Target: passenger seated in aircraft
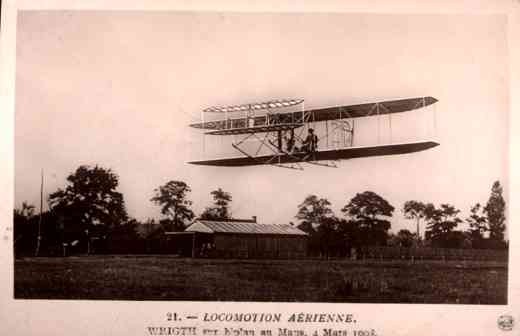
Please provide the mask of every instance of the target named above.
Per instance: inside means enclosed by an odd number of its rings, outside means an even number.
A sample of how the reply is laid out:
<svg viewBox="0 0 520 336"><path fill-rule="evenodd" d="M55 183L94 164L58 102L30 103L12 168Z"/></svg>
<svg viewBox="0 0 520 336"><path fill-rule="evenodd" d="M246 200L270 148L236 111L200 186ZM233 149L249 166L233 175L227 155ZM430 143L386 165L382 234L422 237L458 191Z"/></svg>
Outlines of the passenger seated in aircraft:
<svg viewBox="0 0 520 336"><path fill-rule="evenodd" d="M287 136L285 137L286 145L286 149L288 153L290 153L294 150L297 151L297 149L295 146L294 131L295 130L291 129L288 138Z"/></svg>
<svg viewBox="0 0 520 336"><path fill-rule="evenodd" d="M302 151L304 152L311 153L316 151L317 147L318 137L314 134L314 130L311 128L308 129L308 134L302 144Z"/></svg>

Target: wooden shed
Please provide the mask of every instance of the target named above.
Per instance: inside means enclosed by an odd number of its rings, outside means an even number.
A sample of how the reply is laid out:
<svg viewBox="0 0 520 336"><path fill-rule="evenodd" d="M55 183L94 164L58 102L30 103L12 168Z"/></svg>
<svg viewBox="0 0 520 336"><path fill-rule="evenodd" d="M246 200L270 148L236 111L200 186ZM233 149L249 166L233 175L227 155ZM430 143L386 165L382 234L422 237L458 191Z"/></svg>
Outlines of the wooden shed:
<svg viewBox="0 0 520 336"><path fill-rule="evenodd" d="M192 233L192 255L197 257L201 256L231 258L283 258L287 259L298 258L305 258L307 251L307 234L291 225L259 224L250 220L228 220L224 221L206 220L197 220L185 229L185 233Z"/></svg>

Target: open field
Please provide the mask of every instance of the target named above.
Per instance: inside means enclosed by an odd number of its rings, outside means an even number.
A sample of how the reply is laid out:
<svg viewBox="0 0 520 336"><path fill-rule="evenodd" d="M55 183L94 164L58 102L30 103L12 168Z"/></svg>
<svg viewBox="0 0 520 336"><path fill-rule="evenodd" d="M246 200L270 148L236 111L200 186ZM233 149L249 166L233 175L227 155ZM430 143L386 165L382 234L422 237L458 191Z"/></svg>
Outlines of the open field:
<svg viewBox="0 0 520 336"><path fill-rule="evenodd" d="M88 256L61 258L24 258L15 261L15 298L42 299L108 299L131 300L289 301L326 302L379 302L487 304L507 304L507 262L422 261L414 264L404 261L290 260L228 260L175 258L170 256Z"/></svg>

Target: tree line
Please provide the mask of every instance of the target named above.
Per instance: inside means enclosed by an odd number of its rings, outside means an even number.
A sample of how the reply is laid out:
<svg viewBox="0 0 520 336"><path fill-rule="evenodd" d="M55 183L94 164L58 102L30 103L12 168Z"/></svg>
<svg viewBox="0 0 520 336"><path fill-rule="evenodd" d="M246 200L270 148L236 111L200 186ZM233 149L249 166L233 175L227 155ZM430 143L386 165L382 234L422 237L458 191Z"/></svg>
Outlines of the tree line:
<svg viewBox="0 0 520 336"><path fill-rule="evenodd" d="M160 207L163 217L158 221L151 219L141 222L128 216L123 195L118 191L119 177L112 170L97 166L93 167L82 165L67 177L65 189L60 188L48 196L47 202L49 210L36 215L36 207L23 201L21 208L14 209L14 243L15 255L37 255L36 242L41 239L43 255L66 255L72 253L145 253L149 250L146 245L148 237L167 231L181 231L196 216L191 207L192 203L189 199L190 188L185 182L172 180L155 189L150 201ZM211 192L214 202L198 216L205 219L226 219L231 217L230 206L232 199L231 195L219 188Z"/></svg>
<svg viewBox="0 0 520 336"><path fill-rule="evenodd" d="M67 177L66 186L50 194L47 201L50 210L37 214L34 206L24 202L20 208L14 210L14 241L15 255L33 255L37 253L36 242L41 239L42 255L66 255L72 253L150 253L149 242L166 231L182 231L196 217L189 196L191 189L184 181L172 180L154 189L150 201L159 207L163 217L158 221L151 219L141 222L128 216L123 195L118 191L119 177L112 170L97 166L92 167L82 165ZM505 228L505 202L502 196L502 188L498 181L493 184L490 198L484 207L476 203L470 210L471 215L464 220L470 225L467 231L457 230L457 226L464 221L458 217L460 211L450 204L442 204L437 207L432 204L413 200L405 202L401 210L405 217L416 222L416 232L404 229L395 234L390 232L392 218L395 208L381 196L371 191L356 194L341 210L341 218L335 215L328 200L314 195L308 195L298 206L296 216L297 224L291 223L309 234L309 249L312 254L329 255L349 255L351 247L374 246L414 246L490 248L505 248L504 234ZM219 188L210 193L214 201L197 216L202 219L221 220L232 218L230 207L232 195ZM422 223L426 224L425 237L421 237L419 228Z"/></svg>
<svg viewBox="0 0 520 336"><path fill-rule="evenodd" d="M358 193L341 209L342 217L335 215L328 200L311 194L299 205L295 218L299 220L297 227L309 234L309 248L311 254L325 256L349 256L352 248L356 249L366 246L396 246L408 248L413 247L500 249L508 247L504 237L505 227L505 204L500 183L496 181L492 186L490 196L485 206L478 203L471 207L469 216L464 220L459 217L460 210L447 203L436 205L414 200L405 201L401 210L405 218L414 221L416 226L415 232L403 228L396 234L390 232L392 217L396 208L375 192L369 191ZM426 228L424 238L420 233L420 224L425 222ZM467 230L458 229L459 224L465 222L469 225Z"/></svg>

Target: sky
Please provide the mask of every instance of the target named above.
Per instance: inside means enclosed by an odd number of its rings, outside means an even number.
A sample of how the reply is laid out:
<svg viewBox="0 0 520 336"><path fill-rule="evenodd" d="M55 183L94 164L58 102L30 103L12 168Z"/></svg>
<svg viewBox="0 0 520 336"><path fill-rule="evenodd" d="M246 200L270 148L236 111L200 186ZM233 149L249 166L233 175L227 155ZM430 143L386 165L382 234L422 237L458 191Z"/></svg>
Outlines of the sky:
<svg viewBox="0 0 520 336"><path fill-rule="evenodd" d="M501 15L418 15L225 13L209 12L23 11L18 16L17 45L15 134L15 207L24 201L39 204L40 169L44 169L46 195L66 185L66 177L82 164L97 165L113 169L120 177L119 191L123 192L129 215L138 219L160 218L159 208L150 202L154 189L170 180L183 180L190 185L194 211L198 213L212 203L210 192L219 187L233 194L232 213L237 218L258 217L259 222L283 224L294 220L298 206L309 193L328 198L336 214L356 193L371 190L384 197L396 208L392 222L392 232L404 228L415 230L415 223L403 218L401 207L406 200L454 204L465 219L472 204L487 202L493 181L500 180L507 198L509 89L506 17ZM392 120L392 140L398 142L416 139L436 139L441 145L423 152L397 156L368 158L342 161L338 168L307 166L301 171L265 166L233 168L190 165L186 163L210 155L228 155L232 153L226 139L204 137L210 152L202 153L202 132L187 126L200 118L200 111L209 106L238 104L284 98L305 98L305 108L315 108L431 95L440 101L429 109L395 115ZM357 145L377 143L377 120L373 118L356 125ZM390 140L381 119L383 141Z"/></svg>

